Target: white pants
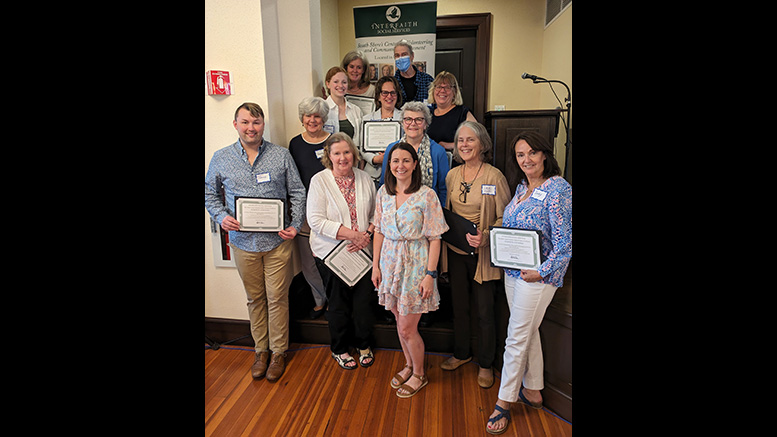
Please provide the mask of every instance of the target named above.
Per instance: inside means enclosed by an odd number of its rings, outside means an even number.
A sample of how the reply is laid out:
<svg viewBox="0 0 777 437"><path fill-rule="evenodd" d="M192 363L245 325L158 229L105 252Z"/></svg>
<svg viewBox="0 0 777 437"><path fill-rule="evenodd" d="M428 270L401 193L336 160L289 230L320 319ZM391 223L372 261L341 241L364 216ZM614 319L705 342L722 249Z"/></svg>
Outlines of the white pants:
<svg viewBox="0 0 777 437"><path fill-rule="evenodd" d="M515 402L519 399L519 392L522 382L524 387L534 390L540 390L544 388L543 368L544 366L540 340L539 327L543 319L545 312L555 293L557 287L539 282L528 283L523 280L505 275L505 289L510 311L510 315L503 359L500 388L498 396L502 401Z"/></svg>

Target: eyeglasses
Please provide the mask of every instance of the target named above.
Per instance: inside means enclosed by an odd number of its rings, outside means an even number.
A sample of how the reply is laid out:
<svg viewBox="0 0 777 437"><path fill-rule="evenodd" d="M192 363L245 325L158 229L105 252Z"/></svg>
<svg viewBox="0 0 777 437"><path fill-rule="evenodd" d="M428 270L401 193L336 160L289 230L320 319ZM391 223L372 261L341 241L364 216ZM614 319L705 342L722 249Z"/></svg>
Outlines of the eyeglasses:
<svg viewBox="0 0 777 437"><path fill-rule="evenodd" d="M435 90L446 91L446 92L455 89L455 87L454 86L446 85L440 85L435 87Z"/></svg>
<svg viewBox="0 0 777 437"><path fill-rule="evenodd" d="M394 91L381 91L380 94L384 97L392 96L396 96L398 92Z"/></svg>
<svg viewBox="0 0 777 437"><path fill-rule="evenodd" d="M408 125L412 124L413 122L418 125L419 125L426 120L422 117L416 118L406 117L404 118L403 119L404 123Z"/></svg>
<svg viewBox="0 0 777 437"><path fill-rule="evenodd" d="M459 201L463 203L466 203L467 195L467 193L469 193L471 188L473 184L462 181L461 184L460 189L461 191L459 195Z"/></svg>

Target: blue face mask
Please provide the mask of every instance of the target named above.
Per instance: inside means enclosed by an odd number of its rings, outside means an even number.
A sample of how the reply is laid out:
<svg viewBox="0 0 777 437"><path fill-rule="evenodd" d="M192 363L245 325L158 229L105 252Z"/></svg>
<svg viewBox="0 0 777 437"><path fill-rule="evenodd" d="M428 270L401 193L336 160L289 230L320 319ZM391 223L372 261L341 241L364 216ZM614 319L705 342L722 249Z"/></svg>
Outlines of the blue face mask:
<svg viewBox="0 0 777 437"><path fill-rule="evenodd" d="M395 62L396 68L401 71L405 71L409 69L411 64L409 55L404 57L396 58Z"/></svg>

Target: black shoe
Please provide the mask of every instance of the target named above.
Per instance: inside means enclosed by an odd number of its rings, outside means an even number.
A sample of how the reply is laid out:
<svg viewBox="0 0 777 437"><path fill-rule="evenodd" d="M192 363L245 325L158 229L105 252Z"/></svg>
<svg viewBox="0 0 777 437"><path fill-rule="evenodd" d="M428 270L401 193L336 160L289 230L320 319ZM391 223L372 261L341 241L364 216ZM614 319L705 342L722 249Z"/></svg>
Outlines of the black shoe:
<svg viewBox="0 0 777 437"><path fill-rule="evenodd" d="M309 315L311 319L316 319L323 315L326 311L326 307L325 305L322 309L318 310L312 309L309 314Z"/></svg>

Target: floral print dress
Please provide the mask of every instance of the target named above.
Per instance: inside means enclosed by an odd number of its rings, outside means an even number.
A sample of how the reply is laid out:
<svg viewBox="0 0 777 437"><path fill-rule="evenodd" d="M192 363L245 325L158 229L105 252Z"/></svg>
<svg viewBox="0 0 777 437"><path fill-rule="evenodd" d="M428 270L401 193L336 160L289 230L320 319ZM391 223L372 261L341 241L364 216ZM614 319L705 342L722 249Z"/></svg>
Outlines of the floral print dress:
<svg viewBox="0 0 777 437"><path fill-rule="evenodd" d="M396 308L401 316L438 310L440 297L435 279L433 294L427 299L421 299L420 285L426 274L430 239L439 239L449 228L445 221L437 194L431 189L423 185L398 208L396 206L396 196L388 195L384 185L378 190L375 215L376 231L384 235L380 256L381 283L378 291L379 303L389 310Z"/></svg>

